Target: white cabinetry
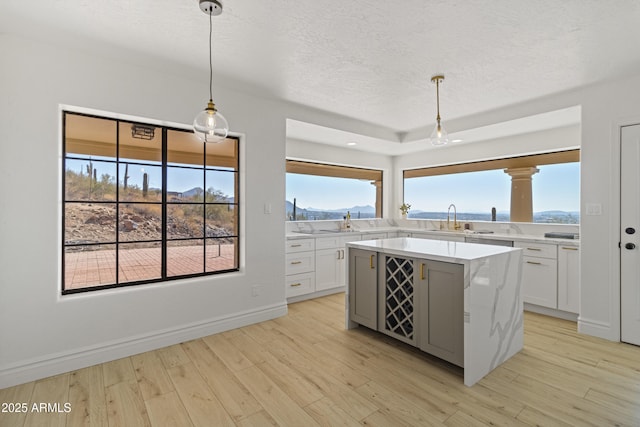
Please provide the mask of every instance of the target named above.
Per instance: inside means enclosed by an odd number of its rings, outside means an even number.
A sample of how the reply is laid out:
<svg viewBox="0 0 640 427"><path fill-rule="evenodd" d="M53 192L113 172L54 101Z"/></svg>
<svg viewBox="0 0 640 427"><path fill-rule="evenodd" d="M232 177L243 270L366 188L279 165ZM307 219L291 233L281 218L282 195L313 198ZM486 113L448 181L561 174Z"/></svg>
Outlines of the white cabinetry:
<svg viewBox="0 0 640 427"><path fill-rule="evenodd" d="M580 289L579 266L579 247L571 244L562 245L539 243L531 243L515 241L513 246L523 248L523 302L579 315L579 297Z"/></svg>
<svg viewBox="0 0 640 427"><path fill-rule="evenodd" d="M286 241L286 268L285 272L286 276L285 280L286 284L286 297L298 296L315 291L315 239L310 238L308 239L294 239Z"/></svg>
<svg viewBox="0 0 640 427"><path fill-rule="evenodd" d="M573 313L579 313L579 300L580 288L579 265L579 248L575 246L563 245L558 245L558 309Z"/></svg>
<svg viewBox="0 0 640 427"><path fill-rule="evenodd" d="M340 287L344 287L346 282L345 275L346 266L345 253L345 245L347 242L361 240L359 235L348 236L322 237L316 239L315 264L315 290L318 291Z"/></svg>
<svg viewBox="0 0 640 427"><path fill-rule="evenodd" d="M514 247L523 248L523 301L527 303L533 304L554 309L557 309L557 246L553 244L531 243L515 241Z"/></svg>

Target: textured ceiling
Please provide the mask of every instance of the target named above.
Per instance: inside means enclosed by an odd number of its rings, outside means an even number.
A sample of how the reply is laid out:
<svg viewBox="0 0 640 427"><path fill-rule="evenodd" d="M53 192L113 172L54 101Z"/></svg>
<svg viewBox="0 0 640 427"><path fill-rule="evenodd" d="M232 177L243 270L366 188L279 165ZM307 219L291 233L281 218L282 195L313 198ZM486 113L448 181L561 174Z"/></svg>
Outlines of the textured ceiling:
<svg viewBox="0 0 640 427"><path fill-rule="evenodd" d="M223 0L225 12L214 20L214 75L230 76L262 93L383 126L397 132L409 131L433 124L435 113L435 87L430 81L431 75L441 71L446 77L441 87L441 112L444 119L460 118L588 84L637 73L640 69L640 2L636 0L493 0L489 1L453 0L268 0ZM136 51L206 70L208 19L199 9L196 0L49 0L35 4L21 0L1 0L0 5L0 31L74 40L74 44L90 43L93 49Z"/></svg>

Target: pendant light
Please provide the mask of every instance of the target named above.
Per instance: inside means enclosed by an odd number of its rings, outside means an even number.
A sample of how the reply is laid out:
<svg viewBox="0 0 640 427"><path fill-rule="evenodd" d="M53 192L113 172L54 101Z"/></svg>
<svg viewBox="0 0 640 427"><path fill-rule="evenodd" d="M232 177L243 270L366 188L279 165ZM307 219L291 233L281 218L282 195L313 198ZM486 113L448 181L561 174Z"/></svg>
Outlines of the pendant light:
<svg viewBox="0 0 640 427"><path fill-rule="evenodd" d="M449 141L448 135L441 123L441 119L439 111L439 85L444 79L444 75L434 75L431 79L432 83L436 83L437 105L437 116L436 118L437 122L435 127L430 137L431 144L435 146L439 146L447 144Z"/></svg>
<svg viewBox="0 0 640 427"><path fill-rule="evenodd" d="M212 96L212 16L216 16L222 14L222 3L217 0L199 0L199 6L202 11L209 15L209 67L210 71L209 86L209 92L210 98L205 109L196 116L193 123L194 133L204 142L220 142L227 137L229 126L227 120L217 110L213 101Z"/></svg>

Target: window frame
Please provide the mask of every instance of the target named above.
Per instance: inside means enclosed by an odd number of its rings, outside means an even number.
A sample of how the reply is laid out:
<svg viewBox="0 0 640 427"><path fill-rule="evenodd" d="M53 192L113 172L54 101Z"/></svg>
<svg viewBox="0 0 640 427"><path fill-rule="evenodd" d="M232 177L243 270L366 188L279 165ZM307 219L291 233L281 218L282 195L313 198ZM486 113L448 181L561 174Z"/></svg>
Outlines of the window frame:
<svg viewBox="0 0 640 427"><path fill-rule="evenodd" d="M547 165L580 162L580 148L566 150L554 151L535 154L500 158L480 161L451 164L433 166L413 169L404 169L402 175L402 194L403 202L405 199L405 187L406 179L434 176L449 175L472 172L495 170L506 170L512 168L521 168L542 166Z"/></svg>
<svg viewBox="0 0 640 427"><path fill-rule="evenodd" d="M351 166L345 166L332 164L291 159L286 159L286 169L285 173L302 174L307 175L338 178L354 179L369 180L375 182L376 191L375 210L375 219L379 219L383 217L383 187L384 173L382 169L375 169Z"/></svg>
<svg viewBox="0 0 640 427"><path fill-rule="evenodd" d="M488 170L528 167L533 167L542 165L563 163L580 162L580 149L567 150L520 156L508 157L496 159L480 161L442 165L420 168L403 170L403 185L405 179L410 178L441 175Z"/></svg>
<svg viewBox="0 0 640 427"><path fill-rule="evenodd" d="M138 118L130 118L117 114L85 112L64 106L61 110L61 135L62 139L61 174L61 294L65 295L148 284L170 282L177 280L232 273L240 271L241 265L241 164L241 136L228 134L227 139L235 141L233 163L230 167L218 165L208 166L207 143L203 148L201 165L188 166L168 161L169 143L168 132L188 133L193 131L186 126L163 124L150 120L146 122ZM67 200L67 160L91 161L92 155L76 155L67 153L67 119L69 115L113 121L115 125L116 134L115 139L116 153L113 158L106 159L99 155L94 161L114 164L116 168L115 177L116 200ZM204 185L202 201L185 202L191 205L201 205L203 210L203 232L201 237L179 238L170 238L167 233L168 209L171 205L177 205L168 200L167 175L171 168L189 169L202 171ZM115 246L114 283L91 285L79 288L66 289L66 249L72 246ZM86 203L111 204L115 205L115 236L114 241L67 245L66 210L68 203ZM119 281L120 271L119 258L120 246L138 243L159 244L161 252L160 263L160 277L123 282ZM159 205L161 209L160 219L162 224L159 238L133 241L121 240L119 226L121 219L120 207L132 204L143 205ZM121 188L120 177L125 164L161 168L162 182L161 201L128 201L120 196ZM156 165L151 161L120 157L120 126L124 124L152 127L161 132L161 152L162 160ZM172 243L186 240L200 240L203 248L202 272L167 276L167 268L169 257L167 253ZM206 236L206 211L209 206L232 206L234 210L234 234L212 237ZM206 248L210 241L218 239L230 239L234 241L233 247L234 267L207 272L207 257ZM233 174L234 186L233 202L225 202L207 201L207 173L220 171Z"/></svg>

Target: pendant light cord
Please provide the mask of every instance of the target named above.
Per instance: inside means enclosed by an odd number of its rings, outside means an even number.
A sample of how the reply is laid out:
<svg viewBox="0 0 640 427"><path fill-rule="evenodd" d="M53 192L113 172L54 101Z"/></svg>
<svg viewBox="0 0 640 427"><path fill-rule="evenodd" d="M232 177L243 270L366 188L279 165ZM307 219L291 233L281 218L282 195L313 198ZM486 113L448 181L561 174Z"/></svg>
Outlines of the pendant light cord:
<svg viewBox="0 0 640 427"><path fill-rule="evenodd" d="M209 14L210 27L209 30L209 56L210 76L209 83L210 101L212 101L212 10L210 7Z"/></svg>

